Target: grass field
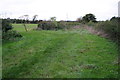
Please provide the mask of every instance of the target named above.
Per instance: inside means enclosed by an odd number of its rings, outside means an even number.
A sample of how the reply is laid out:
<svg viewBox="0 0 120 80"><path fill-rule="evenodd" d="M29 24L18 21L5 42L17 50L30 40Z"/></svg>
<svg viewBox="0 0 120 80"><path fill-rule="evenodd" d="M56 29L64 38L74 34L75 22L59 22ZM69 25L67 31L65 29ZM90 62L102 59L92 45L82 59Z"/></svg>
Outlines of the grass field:
<svg viewBox="0 0 120 80"><path fill-rule="evenodd" d="M21 32L25 31L24 25L22 24L12 24L14 28L12 29L19 31L17 32ZM29 31L37 27L37 24L26 24L27 30Z"/></svg>
<svg viewBox="0 0 120 80"><path fill-rule="evenodd" d="M14 29L20 32L23 36L23 38L19 41L14 42L6 43L3 44L3 78L117 78L118 72L117 73L118 68L117 61L118 57L117 46L115 43L111 42L104 38L94 35L83 29L77 29L62 31L63 30L55 31L35 31L31 30L27 32L25 32L24 27L23 28L21 24L14 24ZM30 25L30 24L28 25L30 29L36 26L35 24Z"/></svg>

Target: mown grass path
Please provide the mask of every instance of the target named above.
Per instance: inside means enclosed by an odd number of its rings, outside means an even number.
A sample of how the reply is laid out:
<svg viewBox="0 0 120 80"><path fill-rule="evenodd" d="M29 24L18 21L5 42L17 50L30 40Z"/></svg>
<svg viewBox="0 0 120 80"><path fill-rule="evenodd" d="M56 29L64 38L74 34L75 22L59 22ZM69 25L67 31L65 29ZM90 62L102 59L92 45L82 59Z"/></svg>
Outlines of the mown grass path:
<svg viewBox="0 0 120 80"><path fill-rule="evenodd" d="M21 32L21 33L24 37L20 41L9 43L3 44L3 78L116 78L118 74L117 69L118 71L117 58L117 48L116 44L109 41L105 39L89 33L87 30L81 29L72 29L74 30L62 31L37 31Z"/></svg>

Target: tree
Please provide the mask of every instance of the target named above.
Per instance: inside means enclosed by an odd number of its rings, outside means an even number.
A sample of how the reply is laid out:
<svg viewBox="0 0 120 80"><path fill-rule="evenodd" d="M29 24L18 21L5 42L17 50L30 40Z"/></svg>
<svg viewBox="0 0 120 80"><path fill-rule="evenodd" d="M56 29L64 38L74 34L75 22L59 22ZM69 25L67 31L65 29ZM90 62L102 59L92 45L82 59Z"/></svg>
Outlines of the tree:
<svg viewBox="0 0 120 80"><path fill-rule="evenodd" d="M26 20L28 20L29 15L24 15L18 18L22 18L23 20L23 24L26 31L27 33L27 28L25 24L26 24Z"/></svg>
<svg viewBox="0 0 120 80"><path fill-rule="evenodd" d="M23 25L24 25L26 31L27 33L27 28L25 24L26 24L26 20L28 20L29 15L24 15L23 17L25 21Z"/></svg>
<svg viewBox="0 0 120 80"><path fill-rule="evenodd" d="M52 17L51 16L50 21L56 21L56 17Z"/></svg>
<svg viewBox="0 0 120 80"><path fill-rule="evenodd" d="M82 19L83 22L91 22L89 21L93 22L96 22L96 19L94 14L88 13L90 14L86 14Z"/></svg>
<svg viewBox="0 0 120 80"><path fill-rule="evenodd" d="M120 17L115 17L115 16L111 18L110 21L116 21L116 22L120 21Z"/></svg>
<svg viewBox="0 0 120 80"><path fill-rule="evenodd" d="M33 18L33 22L35 22L35 21L38 16L39 15L34 15Z"/></svg>

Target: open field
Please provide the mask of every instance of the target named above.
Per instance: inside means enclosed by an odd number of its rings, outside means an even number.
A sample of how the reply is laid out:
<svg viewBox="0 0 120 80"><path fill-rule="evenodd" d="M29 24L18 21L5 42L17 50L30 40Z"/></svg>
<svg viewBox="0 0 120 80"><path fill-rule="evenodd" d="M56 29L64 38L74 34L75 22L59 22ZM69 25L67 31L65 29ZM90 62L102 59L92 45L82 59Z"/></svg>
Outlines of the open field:
<svg viewBox="0 0 120 80"><path fill-rule="evenodd" d="M117 63L118 57L117 46L115 43L111 42L108 40L92 34L86 30L81 28L82 29L77 29L62 31L63 30L53 31L44 31L46 30L39 31L35 31L31 30L37 25L35 24L30 24L26 27L30 29L28 32L25 32L24 27L20 24L13 24L15 30L19 31L23 36L23 38L19 41L14 42L10 43L4 43L3 46L3 78L117 78L118 72L118 67Z"/></svg>
<svg viewBox="0 0 120 80"><path fill-rule="evenodd" d="M19 32L25 31L24 26L23 24L12 24L14 28L14 30L17 30ZM37 24L26 24L26 26L28 30L29 31L37 27Z"/></svg>

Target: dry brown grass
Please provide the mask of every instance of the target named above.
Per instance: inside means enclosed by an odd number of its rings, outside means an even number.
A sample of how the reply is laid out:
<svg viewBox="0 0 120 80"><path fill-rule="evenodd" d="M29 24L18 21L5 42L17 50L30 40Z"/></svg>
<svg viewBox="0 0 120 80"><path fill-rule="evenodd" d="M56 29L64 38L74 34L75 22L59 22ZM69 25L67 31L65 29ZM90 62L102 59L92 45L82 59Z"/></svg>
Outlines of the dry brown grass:
<svg viewBox="0 0 120 80"><path fill-rule="evenodd" d="M76 25L78 26L74 26L73 29L77 29L82 28L86 29L91 33L97 35L101 37L107 38L107 40L110 36L110 35L101 30L98 30L92 27L93 26L81 25L83 26Z"/></svg>
<svg viewBox="0 0 120 80"><path fill-rule="evenodd" d="M83 27L93 34L95 34L102 37L109 38L109 35L103 31L101 30L97 30L92 27L87 26Z"/></svg>

